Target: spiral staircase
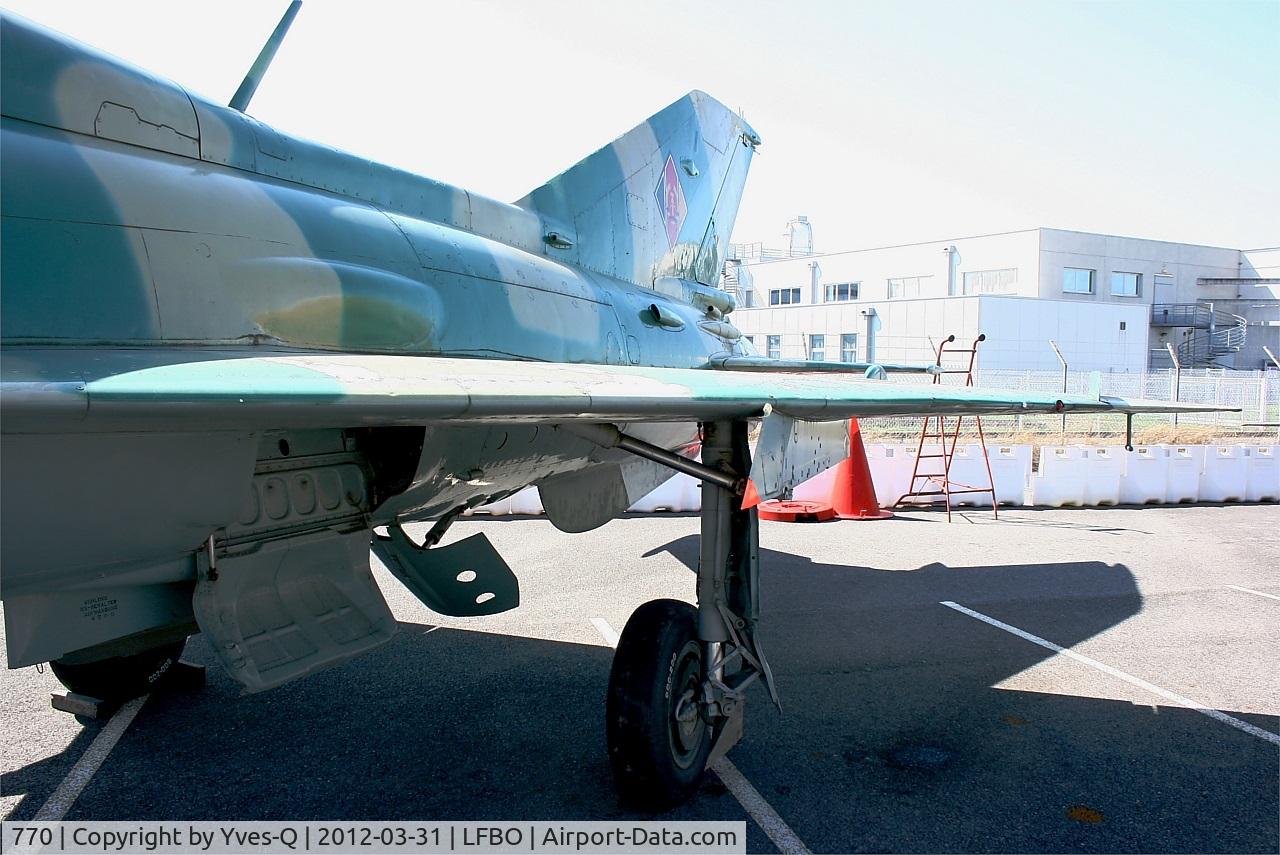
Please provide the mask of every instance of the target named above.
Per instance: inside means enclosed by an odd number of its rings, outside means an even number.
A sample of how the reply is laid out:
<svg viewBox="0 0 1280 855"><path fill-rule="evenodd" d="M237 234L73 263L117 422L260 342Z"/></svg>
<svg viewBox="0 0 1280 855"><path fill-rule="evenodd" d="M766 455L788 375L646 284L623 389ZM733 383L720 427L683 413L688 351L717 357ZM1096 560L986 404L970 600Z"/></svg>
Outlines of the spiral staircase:
<svg viewBox="0 0 1280 855"><path fill-rule="evenodd" d="M1157 303L1152 305L1151 326L1186 329L1187 335L1175 339L1178 358L1183 368L1233 367L1222 360L1242 350L1247 334L1247 320L1243 316L1215 309L1211 302L1192 303ZM1166 349L1152 349L1150 362L1153 369L1174 367Z"/></svg>

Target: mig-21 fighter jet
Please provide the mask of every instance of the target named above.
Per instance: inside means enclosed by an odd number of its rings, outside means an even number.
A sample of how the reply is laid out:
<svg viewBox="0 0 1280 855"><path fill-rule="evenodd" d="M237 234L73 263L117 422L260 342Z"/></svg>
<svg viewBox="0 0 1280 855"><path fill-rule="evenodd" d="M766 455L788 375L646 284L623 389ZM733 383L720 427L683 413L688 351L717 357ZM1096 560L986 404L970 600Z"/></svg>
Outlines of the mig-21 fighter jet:
<svg viewBox="0 0 1280 855"><path fill-rule="evenodd" d="M370 572L370 547L424 604L445 615L488 615L518 606L518 579L483 534L439 546L446 529L463 512L537 484L549 520L568 533L598 528L678 471L703 482L696 606L664 600L640 606L622 632L608 688L608 752L622 792L654 805L687 797L708 764L741 737L746 688L758 680L777 698L759 634L757 513L743 497L774 498L848 454L845 420L860 416L1193 410L1179 404L894 384L875 377L913 367L773 361L757 356L732 322L734 299L716 286L749 165L761 139L741 117L700 91L689 94L513 204L490 199L279 132L244 112L297 6L293 5L229 107L9 14L0 22L0 185L4 226L0 318L3 597L10 668L46 662L71 690L111 699L139 694L176 659L189 635L202 631L227 672L250 691L262 691L370 651L389 640L397 626ZM424 543L409 539L402 524L435 521ZM764 420L754 459L747 441L750 422Z"/></svg>

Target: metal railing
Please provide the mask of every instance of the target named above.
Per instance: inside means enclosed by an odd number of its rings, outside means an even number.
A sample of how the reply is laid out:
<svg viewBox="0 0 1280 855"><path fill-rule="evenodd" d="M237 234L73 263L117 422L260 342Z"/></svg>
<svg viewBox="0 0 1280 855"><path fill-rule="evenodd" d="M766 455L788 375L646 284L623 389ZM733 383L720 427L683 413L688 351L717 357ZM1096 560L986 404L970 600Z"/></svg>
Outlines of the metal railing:
<svg viewBox="0 0 1280 855"><path fill-rule="evenodd" d="M1235 320L1231 325L1220 328L1197 332L1178 346L1179 357L1186 364L1197 366L1211 365L1218 357L1231 353L1239 352L1245 343L1247 332L1247 320L1238 316L1230 316Z"/></svg>
<svg viewBox="0 0 1280 855"><path fill-rule="evenodd" d="M751 243L729 243L727 258L748 261L760 261L777 260L798 257L805 257L815 254L811 252L794 252L787 248L773 248L765 247L761 241Z"/></svg>
<svg viewBox="0 0 1280 855"><path fill-rule="evenodd" d="M1151 323L1155 326L1207 328L1211 325L1214 313L1211 305L1199 303L1154 303L1151 309Z"/></svg>
<svg viewBox="0 0 1280 855"><path fill-rule="evenodd" d="M1101 374L1101 394L1111 396L1221 405L1241 408L1241 412L1182 413L1176 420L1178 425L1234 430L1243 424L1280 422L1280 370L1249 371L1183 367L1180 374L1171 369L1129 373ZM986 388L1054 394L1063 391L1062 370L979 369L975 373L975 383ZM1009 433L1054 434L1063 431L1060 415L1030 415L1026 416L983 416L988 435L1005 435ZM1077 414L1067 417L1068 431L1113 434L1123 433L1124 417L1110 414ZM878 431L914 436L920 426L920 418L891 417L868 421ZM1070 370L1067 379L1068 394L1090 394L1092 372ZM1173 425L1176 419L1171 413L1137 417L1138 426ZM929 382L926 375L892 375L890 382L905 384Z"/></svg>
<svg viewBox="0 0 1280 855"><path fill-rule="evenodd" d="M1197 331L1175 346L1179 358L1186 367L1213 367L1219 357L1240 351L1246 342L1248 321L1245 317L1228 312L1216 310L1212 302L1191 303L1153 304L1151 317L1153 326L1186 327ZM1166 354L1159 354L1153 349L1150 363L1154 367L1170 364Z"/></svg>

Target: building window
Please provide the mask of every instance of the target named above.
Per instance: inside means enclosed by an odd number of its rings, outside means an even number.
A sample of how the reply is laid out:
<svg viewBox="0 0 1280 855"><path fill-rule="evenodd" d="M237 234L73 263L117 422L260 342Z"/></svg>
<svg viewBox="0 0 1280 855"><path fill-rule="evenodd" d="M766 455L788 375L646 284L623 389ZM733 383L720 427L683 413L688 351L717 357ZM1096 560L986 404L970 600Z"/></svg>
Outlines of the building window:
<svg viewBox="0 0 1280 855"><path fill-rule="evenodd" d="M815 361L825 361L825 335L810 335L809 340L809 359Z"/></svg>
<svg viewBox="0 0 1280 855"><path fill-rule="evenodd" d="M857 362L857 334L841 334L841 354L840 358L842 362Z"/></svg>
<svg viewBox="0 0 1280 855"><path fill-rule="evenodd" d="M1141 274L1125 272L1111 272L1111 294L1116 296L1137 297L1141 296Z"/></svg>
<svg viewBox="0 0 1280 855"><path fill-rule="evenodd" d="M825 285L824 302L834 302L853 301L858 299L860 282L847 282L845 283L830 283Z"/></svg>
<svg viewBox="0 0 1280 855"><path fill-rule="evenodd" d="M740 292L740 301L738 305L739 308L752 308L754 305L754 291L748 289Z"/></svg>
<svg viewBox="0 0 1280 855"><path fill-rule="evenodd" d="M766 354L768 358L775 359L780 359L780 335L768 335L766 338Z"/></svg>
<svg viewBox="0 0 1280 855"><path fill-rule="evenodd" d="M888 298L892 299L920 297L922 292L924 281L932 277L926 276L917 276L913 277L907 277L891 278L887 280L888 286Z"/></svg>
<svg viewBox="0 0 1280 855"><path fill-rule="evenodd" d="M1063 282L1062 289L1064 293L1094 294L1094 279L1095 271L1091 269L1082 269L1066 267L1063 271Z"/></svg>
<svg viewBox="0 0 1280 855"><path fill-rule="evenodd" d="M963 273L962 284L963 295L1010 292L1016 288L1017 278L1017 268L967 272Z"/></svg>
<svg viewBox="0 0 1280 855"><path fill-rule="evenodd" d="M770 305L782 305L799 304L801 288L796 288L770 289Z"/></svg>

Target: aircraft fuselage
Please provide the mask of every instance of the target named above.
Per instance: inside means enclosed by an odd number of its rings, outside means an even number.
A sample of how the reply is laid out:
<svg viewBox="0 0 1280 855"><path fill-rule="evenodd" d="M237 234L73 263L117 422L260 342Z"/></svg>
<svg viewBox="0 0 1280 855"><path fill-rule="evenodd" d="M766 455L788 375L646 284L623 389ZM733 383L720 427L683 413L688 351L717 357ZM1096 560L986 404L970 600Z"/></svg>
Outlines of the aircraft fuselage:
<svg viewBox="0 0 1280 855"><path fill-rule="evenodd" d="M305 352L362 353L699 368L713 355L742 354L744 345L688 302L584 265L574 225L288 136L144 72L8 17L4 22L3 165L3 371L7 381L86 380L169 363ZM510 493L541 479L622 457L545 427L513 425L258 431L210 430L195 422L175 432L4 433L5 529L25 536L2 538L11 668L49 659L156 626L190 620L190 588L203 545L216 530L227 547L294 537L309 531L356 531L398 520L426 519ZM674 450L695 440L696 425L634 425L632 433Z"/></svg>

